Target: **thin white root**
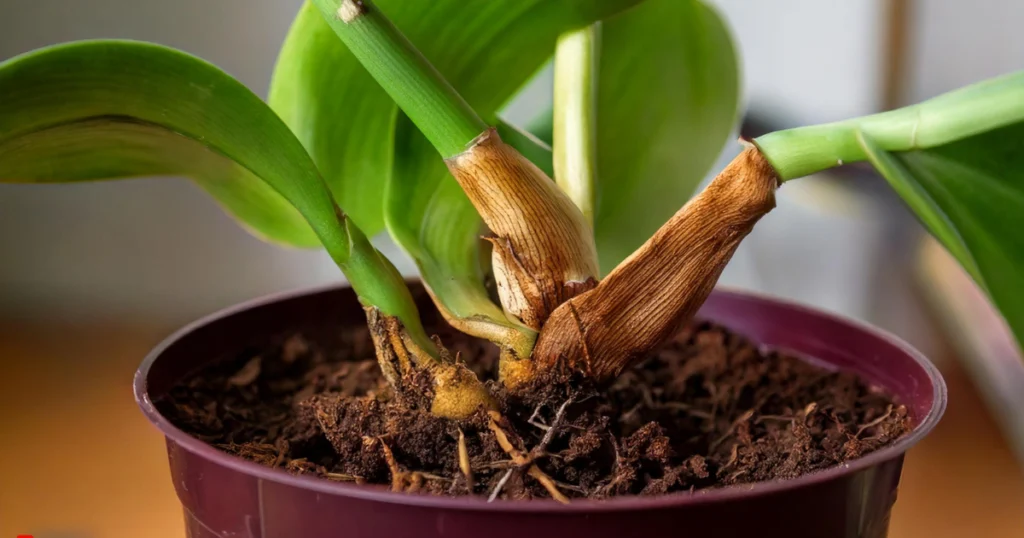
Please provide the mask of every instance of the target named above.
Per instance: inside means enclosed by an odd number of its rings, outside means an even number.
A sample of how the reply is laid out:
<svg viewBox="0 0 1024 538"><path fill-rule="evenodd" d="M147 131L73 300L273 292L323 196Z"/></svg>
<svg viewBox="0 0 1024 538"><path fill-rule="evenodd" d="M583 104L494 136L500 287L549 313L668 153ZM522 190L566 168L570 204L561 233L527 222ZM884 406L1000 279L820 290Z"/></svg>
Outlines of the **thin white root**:
<svg viewBox="0 0 1024 538"><path fill-rule="evenodd" d="M547 430L540 443L531 452L533 458L540 457L549 445L562 422L567 408L574 400L574 397L569 397L558 409L550 427Z"/></svg>
<svg viewBox="0 0 1024 538"><path fill-rule="evenodd" d="M488 498L488 502L493 502L497 497L500 493L516 468L512 467L507 470L493 490Z"/></svg>
<svg viewBox="0 0 1024 538"><path fill-rule="evenodd" d="M870 428L877 426L883 422L890 417L893 407L891 403L887 408L886 412L882 415L868 423L861 426L854 437L856 438L860 438L864 431Z"/></svg>

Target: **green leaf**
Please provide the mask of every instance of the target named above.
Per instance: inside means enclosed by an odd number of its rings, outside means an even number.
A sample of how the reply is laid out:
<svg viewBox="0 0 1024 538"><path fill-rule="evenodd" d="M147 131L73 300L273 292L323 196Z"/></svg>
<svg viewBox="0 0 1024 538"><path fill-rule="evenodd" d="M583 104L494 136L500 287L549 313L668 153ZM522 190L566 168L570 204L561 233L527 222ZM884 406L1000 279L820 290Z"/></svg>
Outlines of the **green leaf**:
<svg viewBox="0 0 1024 538"><path fill-rule="evenodd" d="M96 119L45 129L0 144L0 181L31 183L71 182L113 178L125 178L155 176L192 176L197 184L211 195L250 232L264 240L302 247L321 247L320 241L298 211L274 190L247 170L221 155L190 139L148 124L107 119Z"/></svg>
<svg viewBox="0 0 1024 538"><path fill-rule="evenodd" d="M600 50L598 100L597 201L595 228L602 269L605 274L643 243L682 206L712 167L736 121L739 98L738 60L729 32L720 15L699 0L650 0L635 8L603 22Z"/></svg>
<svg viewBox="0 0 1024 538"><path fill-rule="evenodd" d="M313 4L307 1L298 13L278 58L267 101L301 141L317 165L339 204L345 207L350 217L371 237L383 229L383 196L393 154L392 141L396 107L344 46Z"/></svg>
<svg viewBox="0 0 1024 538"><path fill-rule="evenodd" d="M900 152L888 152L868 134L860 133L860 144L868 158L930 231L953 255L989 295L1008 323L1019 343L1024 344L1024 237L1024 136L1024 121L931 148Z"/></svg>
<svg viewBox="0 0 1024 538"><path fill-rule="evenodd" d="M333 204L312 162L289 131L263 102L240 83L208 63L172 49L144 43L124 41L95 41L61 45L20 56L0 64L0 173L0 182L62 182L159 175L189 175L254 232L274 241L309 247L330 244L338 256L347 257L347 243L333 213ZM296 206L316 225L319 239Z"/></svg>
<svg viewBox="0 0 1024 538"><path fill-rule="evenodd" d="M256 232L279 241L308 246L322 244L346 274L362 299L387 314L399 317L414 336L429 347L410 294L400 275L338 208L317 169L299 141L269 107L243 85L212 65L181 52L153 44L125 41L89 41L56 46L17 57L0 65L0 182L66 182L162 174L186 174L218 199L226 208Z"/></svg>
<svg viewBox="0 0 1024 538"><path fill-rule="evenodd" d="M925 225L988 294L1007 321L1020 344L1024 345L1024 287L1020 283L1024 268L1024 240L1018 231L1024 229L1024 72L1018 72L975 83L920 103L890 111L826 124L807 126L767 134L753 141L784 182L845 163L869 159Z"/></svg>

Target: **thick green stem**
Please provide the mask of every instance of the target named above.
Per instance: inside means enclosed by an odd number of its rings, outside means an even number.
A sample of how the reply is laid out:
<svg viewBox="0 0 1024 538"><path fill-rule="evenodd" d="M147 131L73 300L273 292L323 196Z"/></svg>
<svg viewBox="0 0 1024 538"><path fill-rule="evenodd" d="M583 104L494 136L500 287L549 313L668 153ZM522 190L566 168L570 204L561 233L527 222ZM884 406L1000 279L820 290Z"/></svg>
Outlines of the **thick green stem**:
<svg viewBox="0 0 1024 538"><path fill-rule="evenodd" d="M771 133L758 138L753 141L778 173L783 182L850 162L863 161L868 157L860 140L860 132L869 137L880 149L888 151L906 151L938 146L1020 121L1024 116L1024 72L1020 72L989 80L948 93L918 104L891 111L833 123L798 128Z"/></svg>
<svg viewBox="0 0 1024 538"><path fill-rule="evenodd" d="M594 187L596 171L596 110L598 63L600 43L600 22L584 28L564 34L558 40L555 57L553 129L554 176L557 183L579 208L588 221L593 225L594 199Z"/></svg>
<svg viewBox="0 0 1024 538"><path fill-rule="evenodd" d="M477 137L487 129L487 125L456 91L370 0L314 0L316 4L331 26L354 55L446 159L462 152Z"/></svg>
<svg viewBox="0 0 1024 538"><path fill-rule="evenodd" d="M427 335L420 320L416 306L410 291L403 277L391 262L373 246L362 231L344 215L339 213L339 217L343 223L349 239L349 251L347 259L338 263L350 284L365 305L377 308L383 315L397 318L418 347L435 358L440 356L436 346Z"/></svg>

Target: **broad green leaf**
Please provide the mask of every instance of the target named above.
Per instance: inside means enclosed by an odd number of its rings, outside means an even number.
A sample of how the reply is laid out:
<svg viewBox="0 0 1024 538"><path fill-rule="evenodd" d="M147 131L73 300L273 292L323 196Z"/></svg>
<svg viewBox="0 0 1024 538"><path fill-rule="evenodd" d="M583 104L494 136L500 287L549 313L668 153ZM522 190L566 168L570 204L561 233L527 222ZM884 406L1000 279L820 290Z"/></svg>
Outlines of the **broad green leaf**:
<svg viewBox="0 0 1024 538"><path fill-rule="evenodd" d="M363 300L379 307L386 314L399 316L415 337L429 345L407 288L395 268L372 247L362 232L344 217L304 147L271 109L246 87L211 64L181 52L157 45L127 41L93 41L54 46L0 63L0 182L68 182L175 173L191 177L255 232L282 242L310 246L321 243L343 270Z"/></svg>
<svg viewBox="0 0 1024 538"><path fill-rule="evenodd" d="M350 217L369 235L376 235L383 227L383 195L392 157L393 125L396 109L335 35L312 3L307 1L298 13L278 58L267 101L301 141L317 165L339 204L345 207Z"/></svg>
<svg viewBox="0 0 1024 538"><path fill-rule="evenodd" d="M603 273L607 273L651 236L689 198L715 162L736 121L739 96L738 62L729 31L719 14L699 0L649 0L639 6L603 22L599 65L597 170L595 231Z"/></svg>
<svg viewBox="0 0 1024 538"><path fill-rule="evenodd" d="M781 131L758 137L754 142L784 182L844 163L866 160L872 162L933 235L937 237L989 295L1008 322L1019 343L1024 344L1024 286L1020 285L1024 268L1024 240L1019 232L1024 224L1024 71L986 80L907 107L848 120Z"/></svg>
<svg viewBox="0 0 1024 538"><path fill-rule="evenodd" d="M885 151L870 135L860 133L860 143L868 158L935 237L939 239L988 294L1005 318L1020 343L1024 343L1024 214L1024 123L1017 123L939 146L902 152Z"/></svg>
<svg viewBox="0 0 1024 538"><path fill-rule="evenodd" d="M275 241L307 247L329 244L338 256L347 257L347 244L333 211L333 204L314 166L299 143L272 111L243 85L210 64L181 52L152 44L124 41L92 41L57 46L17 57L0 65L0 182L62 182L159 175L188 175L255 233ZM316 236L302 215L315 225Z"/></svg>
<svg viewBox="0 0 1024 538"><path fill-rule="evenodd" d="M105 179L157 176L191 176L199 186L210 194L251 233L265 240L301 247L320 247L321 243L298 211L267 184L236 163L193 140L149 124L105 119L97 119L43 129L0 144L0 181L34 183L72 182Z"/></svg>

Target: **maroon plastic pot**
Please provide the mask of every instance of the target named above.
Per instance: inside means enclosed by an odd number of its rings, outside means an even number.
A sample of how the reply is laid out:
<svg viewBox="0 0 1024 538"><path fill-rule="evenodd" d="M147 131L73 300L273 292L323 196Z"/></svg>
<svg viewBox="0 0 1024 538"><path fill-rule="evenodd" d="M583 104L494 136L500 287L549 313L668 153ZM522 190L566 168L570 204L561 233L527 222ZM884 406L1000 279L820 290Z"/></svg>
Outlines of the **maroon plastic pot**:
<svg viewBox="0 0 1024 538"><path fill-rule="evenodd" d="M392 493L382 489L294 476L228 455L182 432L157 411L153 402L164 396L173 384L201 366L289 328L320 324L327 320L341 324L364 324L363 311L350 288L337 288L270 297L234 307L194 323L167 339L148 356L135 376L135 395L144 413L166 436L172 479L184 511L188 536L196 538L231 537L274 538L406 537L527 538L565 537L622 538L626 536L840 538L885 536L898 485L905 452L934 428L946 405L946 388L936 368L908 345L881 331L789 303L730 291L715 291L699 315L722 323L766 345L796 352L826 365L851 371L893 392L909 408L916 428L898 443L840 467L790 480L650 498L624 498L607 501L577 501L565 506L549 501L487 503L479 498L445 498ZM422 311L434 311L424 302Z"/></svg>

